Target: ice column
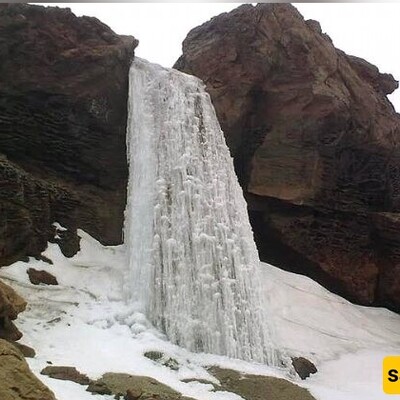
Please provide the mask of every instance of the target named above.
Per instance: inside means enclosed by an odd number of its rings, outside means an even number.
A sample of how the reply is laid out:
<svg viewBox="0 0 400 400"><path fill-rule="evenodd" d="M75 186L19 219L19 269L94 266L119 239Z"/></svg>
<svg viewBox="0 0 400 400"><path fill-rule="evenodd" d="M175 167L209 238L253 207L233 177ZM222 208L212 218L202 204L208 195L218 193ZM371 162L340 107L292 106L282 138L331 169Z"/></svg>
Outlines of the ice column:
<svg viewBox="0 0 400 400"><path fill-rule="evenodd" d="M129 169L128 199L125 218L125 243L127 247L129 269L127 273L125 291L128 298L137 303L150 320L173 342L193 351L220 354L231 357L273 364L277 362L266 304L261 304L258 274L259 261L243 195L235 174L231 157L209 96L205 91L203 83L197 78L135 58L130 71L129 111L127 140Z"/></svg>

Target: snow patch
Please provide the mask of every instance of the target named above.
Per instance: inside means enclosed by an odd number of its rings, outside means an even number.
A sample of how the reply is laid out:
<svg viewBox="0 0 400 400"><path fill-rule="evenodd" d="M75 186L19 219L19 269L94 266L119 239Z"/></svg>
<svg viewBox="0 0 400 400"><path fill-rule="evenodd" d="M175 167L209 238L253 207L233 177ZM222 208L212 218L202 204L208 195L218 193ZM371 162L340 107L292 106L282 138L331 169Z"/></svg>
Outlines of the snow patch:
<svg viewBox="0 0 400 400"><path fill-rule="evenodd" d="M291 355L300 355L308 357L317 364L318 373L303 382L281 369L205 353L192 353L171 343L140 313L125 303L121 291L125 268L125 255L123 246L105 247L82 231L78 231L81 238L81 251L71 259L64 257L57 245L50 244L43 254L53 261L53 265L31 258L28 263L18 262L0 269L0 277L29 301L28 309L15 321L25 336L20 340L36 349L37 357L27 360L33 370L55 393L59 400L88 400L93 398L83 387L71 382L58 381L39 374L49 360L55 365L73 366L95 379L106 372L121 372L152 377L189 397L201 400L239 400L239 396L231 393L211 392L211 386L194 382L184 384L181 379L194 378L215 381L204 366L216 365L241 371L245 373L282 377L309 389L317 400L383 400L387 397L381 390L381 362L384 355L400 353L400 317L389 310L356 306L326 290L308 278L283 271L266 264L260 264L264 293L272 305L271 316L280 345ZM47 270L58 278L59 286L31 285L25 271L30 267ZM161 352L179 362L180 370L174 371L143 356L149 350ZM104 400L111 400L111 396L98 396Z"/></svg>

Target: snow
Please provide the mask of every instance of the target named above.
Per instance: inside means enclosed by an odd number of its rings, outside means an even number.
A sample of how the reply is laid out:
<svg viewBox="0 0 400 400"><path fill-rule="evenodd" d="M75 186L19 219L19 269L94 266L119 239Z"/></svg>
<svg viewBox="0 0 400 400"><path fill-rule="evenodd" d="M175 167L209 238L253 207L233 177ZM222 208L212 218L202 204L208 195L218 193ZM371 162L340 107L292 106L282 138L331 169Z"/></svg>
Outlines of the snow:
<svg viewBox="0 0 400 400"><path fill-rule="evenodd" d="M329 361L321 365L319 373L307 381L309 387L312 388L313 393L323 398L332 398L336 400L381 399L388 399L387 395L382 392L382 379L381 375L382 361L390 352L382 351L382 346L380 350L376 349L361 350L356 353L351 353L340 356L338 359ZM399 350L399 346L397 346L397 353Z"/></svg>
<svg viewBox="0 0 400 400"><path fill-rule="evenodd" d="M266 264L260 265L264 293L273 307L270 311L279 345L290 355L302 355L314 361L319 371L304 382L282 369L211 354L194 353L170 343L144 316L125 302L121 290L124 277L126 256L123 246L105 247L80 230L81 251L71 259L64 258L57 245L51 243L43 254L55 263L51 265L31 258L28 263L18 262L0 270L0 278L12 286L29 301L28 309L18 317L17 324L24 334L22 342L35 348L37 357L27 360L33 370L55 393L58 400L79 400L94 399L83 387L71 382L59 381L39 374L49 360L55 365L74 366L94 379L106 372L121 372L153 377L188 396L201 400L239 400L239 396L226 392L211 392L211 386L194 382L183 384L182 379L195 377L215 381L204 367L208 365L217 365L249 373L283 377L309 389L317 400L383 400L388 398L381 390L381 364L384 356L400 352L400 317L389 310L356 306L329 292L308 278L283 271ZM30 267L47 270L58 278L59 286L31 285L25 272ZM177 360L181 366L177 372L142 356L148 350L157 350ZM97 396L98 399L109 400L112 396Z"/></svg>
<svg viewBox="0 0 400 400"><path fill-rule="evenodd" d="M346 352L351 352L364 349L391 350L395 353L400 351L400 317L384 308L377 308L357 306L342 298L330 292L309 278L284 271L270 265L263 264L263 286L272 306L271 312L274 318L273 324L276 328L276 335L279 340L278 344L288 353L306 356L317 362L328 359L333 359Z"/></svg>
<svg viewBox="0 0 400 400"><path fill-rule="evenodd" d="M138 305L154 324L173 342L193 351L201 351L276 365L280 362L272 331L267 303L261 307L261 290L258 275L258 255L248 217L246 204L235 173L231 157L209 96L202 81L192 76L135 58L131 66L127 142L129 166L129 180L124 235L128 256L125 286L127 298Z"/></svg>

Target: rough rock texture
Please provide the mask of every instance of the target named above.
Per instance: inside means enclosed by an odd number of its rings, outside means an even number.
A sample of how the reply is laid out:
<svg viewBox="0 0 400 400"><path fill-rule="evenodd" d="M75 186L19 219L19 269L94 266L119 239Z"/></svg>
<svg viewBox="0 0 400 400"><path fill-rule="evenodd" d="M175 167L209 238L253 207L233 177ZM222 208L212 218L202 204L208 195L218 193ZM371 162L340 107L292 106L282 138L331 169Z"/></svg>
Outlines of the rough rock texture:
<svg viewBox="0 0 400 400"><path fill-rule="evenodd" d="M23 312L27 305L24 299L17 294L12 288L0 281L0 339L4 339L8 340L13 341L19 340L22 336L21 332L17 328L12 321L16 319L19 313Z"/></svg>
<svg viewBox="0 0 400 400"><path fill-rule="evenodd" d="M51 274L46 271L42 270L37 270L33 268L29 268L27 271L28 276L31 283L37 285L41 284L50 285L58 285L58 282L56 278Z"/></svg>
<svg viewBox="0 0 400 400"><path fill-rule="evenodd" d="M190 32L183 44L183 54L174 67L204 79L233 156L237 173L248 200L250 215L261 258L283 268L309 275L331 289L358 303L381 305L400 311L400 120L386 96L399 86L390 74L381 74L376 67L359 58L347 55L335 47L316 21L305 21L291 4L247 4L215 18Z"/></svg>
<svg viewBox="0 0 400 400"><path fill-rule="evenodd" d="M77 383L81 385L89 385L91 381L86 375L79 372L75 367L63 366L47 366L39 373L49 376L54 379L71 381Z"/></svg>
<svg viewBox="0 0 400 400"><path fill-rule="evenodd" d="M0 400L55 400L55 396L30 370L22 354L9 343L0 339Z"/></svg>
<svg viewBox="0 0 400 400"><path fill-rule="evenodd" d="M232 392L237 394L246 400L287 400L291 399L302 400L315 400L308 390L300 387L284 379L274 377L255 375L245 375L233 370L216 367L211 367L209 371L213 375L219 380L222 388L227 391Z"/></svg>
<svg viewBox="0 0 400 400"><path fill-rule="evenodd" d="M27 255L37 256L54 236L55 230L51 223L57 222L68 228L66 252L69 256L80 247L73 238L78 227L83 229L105 244L121 243L123 215L126 199L127 174L125 136L127 111L128 69L138 42L132 37L119 36L95 18L77 17L68 9L17 4L0 4L0 266L11 263Z"/></svg>

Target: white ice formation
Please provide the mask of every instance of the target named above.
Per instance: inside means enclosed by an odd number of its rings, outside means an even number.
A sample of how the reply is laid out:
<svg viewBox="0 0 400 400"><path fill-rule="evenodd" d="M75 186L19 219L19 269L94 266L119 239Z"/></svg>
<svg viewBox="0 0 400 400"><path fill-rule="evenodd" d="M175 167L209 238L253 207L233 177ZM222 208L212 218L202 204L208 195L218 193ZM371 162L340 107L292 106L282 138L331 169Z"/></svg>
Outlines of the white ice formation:
<svg viewBox="0 0 400 400"><path fill-rule="evenodd" d="M268 323L267 305L260 302L259 261L243 195L234 171L233 163L209 96L205 91L203 83L197 78L135 58L130 70L129 109L127 142L129 169L128 199L125 218L125 243L127 248L129 269L126 276L125 292L130 301L136 302L152 323L165 333L171 341L192 351L220 354L235 358L275 364L277 360L271 329Z"/></svg>

